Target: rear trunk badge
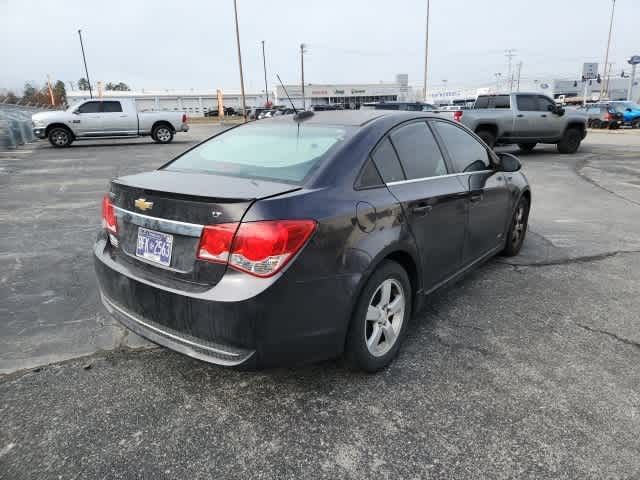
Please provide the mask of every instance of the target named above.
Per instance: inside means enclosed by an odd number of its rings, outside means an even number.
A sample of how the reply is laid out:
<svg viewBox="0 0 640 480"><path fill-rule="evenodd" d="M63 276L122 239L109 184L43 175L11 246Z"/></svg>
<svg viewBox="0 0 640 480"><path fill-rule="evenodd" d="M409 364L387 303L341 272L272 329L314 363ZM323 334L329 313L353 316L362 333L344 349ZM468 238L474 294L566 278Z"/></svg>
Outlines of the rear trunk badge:
<svg viewBox="0 0 640 480"><path fill-rule="evenodd" d="M221 217L222 213L221 211L212 211L212 216L215 218Z"/></svg>
<svg viewBox="0 0 640 480"><path fill-rule="evenodd" d="M153 202L148 201L144 198L139 198L134 201L134 206L138 209L144 211L151 209L153 206Z"/></svg>

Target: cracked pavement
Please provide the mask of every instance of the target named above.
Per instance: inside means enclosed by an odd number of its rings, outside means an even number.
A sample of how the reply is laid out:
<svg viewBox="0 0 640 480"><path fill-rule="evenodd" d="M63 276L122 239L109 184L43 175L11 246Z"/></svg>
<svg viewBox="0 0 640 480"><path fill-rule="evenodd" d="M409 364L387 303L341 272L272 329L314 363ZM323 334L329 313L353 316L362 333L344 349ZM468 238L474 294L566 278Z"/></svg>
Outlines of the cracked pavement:
<svg viewBox="0 0 640 480"><path fill-rule="evenodd" d="M551 478L640 478L640 242L640 131L590 132L578 155L559 155L548 145L520 157L534 192L529 233L521 256L489 262L455 285L431 296L424 310L415 316L400 356L390 368L374 376L346 370L340 360L298 368L248 372L217 368L153 346L133 334L128 335L99 307L89 250L98 224L100 198L109 176L153 168L216 127L196 125L183 142L164 147L141 141L81 143L68 150L54 150L43 144L18 159L0 158L0 313L0 418L0 479L86 478Z"/></svg>

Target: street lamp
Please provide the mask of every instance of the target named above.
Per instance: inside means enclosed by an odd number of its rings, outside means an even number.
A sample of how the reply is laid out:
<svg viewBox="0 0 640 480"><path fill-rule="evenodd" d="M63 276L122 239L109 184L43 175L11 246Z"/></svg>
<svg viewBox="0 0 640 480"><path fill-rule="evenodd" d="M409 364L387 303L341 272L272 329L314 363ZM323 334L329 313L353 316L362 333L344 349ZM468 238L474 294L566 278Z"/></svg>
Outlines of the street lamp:
<svg viewBox="0 0 640 480"><path fill-rule="evenodd" d="M90 81L87 65L83 44L81 32L81 29L78 29L78 33L80 41L81 49L84 63L87 80L90 94L90 98L94 98L92 96L91 82Z"/></svg>

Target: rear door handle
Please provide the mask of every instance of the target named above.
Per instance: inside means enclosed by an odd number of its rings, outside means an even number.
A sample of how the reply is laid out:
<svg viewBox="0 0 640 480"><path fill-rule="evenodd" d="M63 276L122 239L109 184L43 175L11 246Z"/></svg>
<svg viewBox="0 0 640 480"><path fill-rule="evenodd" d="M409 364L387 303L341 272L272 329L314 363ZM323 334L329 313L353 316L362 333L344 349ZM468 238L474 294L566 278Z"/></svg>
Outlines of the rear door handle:
<svg viewBox="0 0 640 480"><path fill-rule="evenodd" d="M524 115L522 114L518 114L517 117L520 118L524 117Z"/></svg>
<svg viewBox="0 0 640 480"><path fill-rule="evenodd" d="M473 193L475 194L471 194L470 199L471 202L478 202L483 199L483 194L481 193Z"/></svg>
<svg viewBox="0 0 640 480"><path fill-rule="evenodd" d="M545 118L548 116L545 114L543 114L540 116Z"/></svg>
<svg viewBox="0 0 640 480"><path fill-rule="evenodd" d="M411 212L418 215L425 215L430 212L433 208L431 205L421 204L416 206L411 209Z"/></svg>

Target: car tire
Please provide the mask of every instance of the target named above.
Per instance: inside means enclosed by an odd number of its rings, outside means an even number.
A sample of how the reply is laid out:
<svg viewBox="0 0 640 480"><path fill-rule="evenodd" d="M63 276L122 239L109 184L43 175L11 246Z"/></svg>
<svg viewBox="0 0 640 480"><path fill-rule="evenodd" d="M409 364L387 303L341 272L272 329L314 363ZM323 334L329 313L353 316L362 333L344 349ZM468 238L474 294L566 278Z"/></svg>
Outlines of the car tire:
<svg viewBox="0 0 640 480"><path fill-rule="evenodd" d="M565 154L571 154L575 153L578 149L582 140L582 133L576 128L568 128L565 132L560 142L557 143L557 148L560 153Z"/></svg>
<svg viewBox="0 0 640 480"><path fill-rule="evenodd" d="M527 153L532 152L536 145L536 143L519 143L518 146L521 151Z"/></svg>
<svg viewBox="0 0 640 480"><path fill-rule="evenodd" d="M153 140L157 143L166 144L170 143L173 139L174 133L172 128L165 124L161 124L154 127L152 132L152 136Z"/></svg>
<svg viewBox="0 0 640 480"><path fill-rule="evenodd" d="M631 124L632 128L637 129L639 129L640 127L640 118L633 120Z"/></svg>
<svg viewBox="0 0 640 480"><path fill-rule="evenodd" d="M506 245L501 254L508 257L517 255L521 249L526 235L530 205L528 198L522 196L513 214L510 224L506 239Z"/></svg>
<svg viewBox="0 0 640 480"><path fill-rule="evenodd" d="M617 122L614 122L610 123L608 128L611 130L615 130L619 129L619 124Z"/></svg>
<svg viewBox="0 0 640 480"><path fill-rule="evenodd" d="M69 129L62 127L53 127L48 134L48 139L52 146L56 148L62 148L67 147L71 145L73 141L73 135Z"/></svg>
<svg viewBox="0 0 640 480"><path fill-rule="evenodd" d="M590 127L594 129L598 129L601 128L601 124L602 122L598 119L593 119L595 120L591 120Z"/></svg>
<svg viewBox="0 0 640 480"><path fill-rule="evenodd" d="M484 142L489 148L493 149L496 143L496 136L489 130L485 129L481 129L476 132L476 133Z"/></svg>
<svg viewBox="0 0 640 480"><path fill-rule="evenodd" d="M388 366L398 353L412 313L412 294L411 283L405 269L397 262L385 260L370 277L362 291L351 319L346 344L346 360L354 368L368 372L376 372Z"/></svg>

